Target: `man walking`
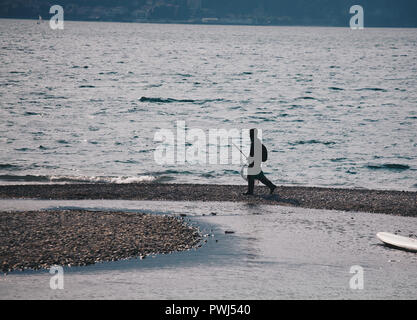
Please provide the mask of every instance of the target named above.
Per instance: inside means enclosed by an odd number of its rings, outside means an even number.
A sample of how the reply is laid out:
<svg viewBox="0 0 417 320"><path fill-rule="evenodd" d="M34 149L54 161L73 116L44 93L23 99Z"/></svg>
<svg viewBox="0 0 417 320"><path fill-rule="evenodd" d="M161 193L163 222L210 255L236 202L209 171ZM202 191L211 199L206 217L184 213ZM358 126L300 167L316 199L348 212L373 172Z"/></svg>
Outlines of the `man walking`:
<svg viewBox="0 0 417 320"><path fill-rule="evenodd" d="M262 144L261 140L257 137L258 129L250 129L250 135L251 143L250 154L248 160L248 176L247 174L248 182L248 191L243 195L253 195L255 181L256 179L260 181L270 189L270 194L274 194L273 193L276 187L269 179L267 179L261 169L261 163L267 161L267 151L266 147Z"/></svg>

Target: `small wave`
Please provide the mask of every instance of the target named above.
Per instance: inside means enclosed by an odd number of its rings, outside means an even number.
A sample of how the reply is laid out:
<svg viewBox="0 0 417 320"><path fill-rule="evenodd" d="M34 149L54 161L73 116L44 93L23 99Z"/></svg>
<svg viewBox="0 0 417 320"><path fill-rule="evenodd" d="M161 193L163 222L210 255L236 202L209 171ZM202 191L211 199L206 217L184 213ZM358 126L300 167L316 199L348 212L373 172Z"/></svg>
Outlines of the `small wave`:
<svg viewBox="0 0 417 320"><path fill-rule="evenodd" d="M149 175L145 175L136 177L122 176L116 177L94 176L75 176L43 175L0 175L0 181L15 182L27 182L50 183L113 183L118 184L135 183L152 182L159 181L164 179L159 179L154 176Z"/></svg>
<svg viewBox="0 0 417 320"><path fill-rule="evenodd" d="M67 97L63 96L46 95L45 95L44 98L45 100L52 99L68 99Z"/></svg>
<svg viewBox="0 0 417 320"><path fill-rule="evenodd" d="M231 110L242 110L244 109L240 106L232 106L227 109Z"/></svg>
<svg viewBox="0 0 417 320"><path fill-rule="evenodd" d="M343 88L335 87L329 87L330 90L339 91L343 91L344 89Z"/></svg>
<svg viewBox="0 0 417 320"><path fill-rule="evenodd" d="M0 164L0 170L20 170L21 168L22 167L15 165L6 163L4 164Z"/></svg>
<svg viewBox="0 0 417 320"><path fill-rule="evenodd" d="M131 160L117 160L113 161L116 163L129 164L137 164L140 162L133 160L129 159Z"/></svg>
<svg viewBox="0 0 417 320"><path fill-rule="evenodd" d="M189 99L178 99L170 98L150 97L142 97L138 100L141 102L158 103L186 103L203 104L211 102L215 102L224 101L223 99L205 99L201 100Z"/></svg>
<svg viewBox="0 0 417 320"><path fill-rule="evenodd" d="M112 183L120 184L131 183L138 183L149 182L153 182L156 180L158 180L153 176L141 176L139 177L123 177L111 178L110 181Z"/></svg>
<svg viewBox="0 0 417 320"><path fill-rule="evenodd" d="M299 97L295 99L297 100L311 100L320 101L319 99L309 96L302 96L304 97Z"/></svg>
<svg viewBox="0 0 417 320"><path fill-rule="evenodd" d="M240 174L240 172L236 170L225 169L224 171L223 169L223 173L226 174L235 175Z"/></svg>
<svg viewBox="0 0 417 320"><path fill-rule="evenodd" d="M195 101L196 100L188 99L182 99L164 98L158 98L146 97L142 97L138 100L141 102L161 103L173 103L177 102L190 103L194 103Z"/></svg>
<svg viewBox="0 0 417 320"><path fill-rule="evenodd" d="M150 84L145 87L147 88L154 88L161 87L164 85L162 84Z"/></svg>
<svg viewBox="0 0 417 320"><path fill-rule="evenodd" d="M337 143L330 141L322 141L316 140L312 139L314 140L305 140L307 141L302 140L292 143L291 142L288 144L292 145L296 145L313 144L318 144L329 145L333 145Z"/></svg>
<svg viewBox="0 0 417 320"><path fill-rule="evenodd" d="M108 72L100 72L99 75L115 75L119 73L115 71L110 71Z"/></svg>
<svg viewBox="0 0 417 320"><path fill-rule="evenodd" d="M26 116L37 115L41 115L39 113L27 111L23 114Z"/></svg>
<svg viewBox="0 0 417 320"><path fill-rule="evenodd" d="M79 88L95 88L95 86L91 85L80 85Z"/></svg>
<svg viewBox="0 0 417 320"><path fill-rule="evenodd" d="M193 172L185 170L183 171L171 169L167 169L167 170L155 172L151 172L150 174L154 176L160 176L168 174L181 174L190 175L194 174Z"/></svg>
<svg viewBox="0 0 417 320"><path fill-rule="evenodd" d="M213 171L209 171L211 172L208 172L201 174L202 177L207 178L212 178L216 177L215 172Z"/></svg>
<svg viewBox="0 0 417 320"><path fill-rule="evenodd" d="M177 75L185 78L193 77L193 75L189 74L181 73L177 73Z"/></svg>
<svg viewBox="0 0 417 320"><path fill-rule="evenodd" d="M304 106L303 105L293 104L291 105L290 105L289 109L293 109L304 108Z"/></svg>
<svg viewBox="0 0 417 320"><path fill-rule="evenodd" d="M388 170L392 170L401 171L410 169L411 168L407 165L399 164L387 164L377 165L369 164L368 163L367 168L375 170L384 169Z"/></svg>
<svg viewBox="0 0 417 320"><path fill-rule="evenodd" d="M387 92L387 90L382 88L359 88L361 89L356 89L356 91L374 91Z"/></svg>

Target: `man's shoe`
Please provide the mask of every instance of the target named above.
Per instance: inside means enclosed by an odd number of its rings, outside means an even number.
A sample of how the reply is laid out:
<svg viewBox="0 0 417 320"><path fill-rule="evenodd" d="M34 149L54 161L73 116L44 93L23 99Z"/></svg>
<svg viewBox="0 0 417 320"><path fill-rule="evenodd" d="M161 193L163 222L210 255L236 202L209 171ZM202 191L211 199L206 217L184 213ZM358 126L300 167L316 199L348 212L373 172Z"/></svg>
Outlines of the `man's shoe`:
<svg viewBox="0 0 417 320"><path fill-rule="evenodd" d="M243 195L253 195L253 193L245 192L247 193L243 193Z"/></svg>

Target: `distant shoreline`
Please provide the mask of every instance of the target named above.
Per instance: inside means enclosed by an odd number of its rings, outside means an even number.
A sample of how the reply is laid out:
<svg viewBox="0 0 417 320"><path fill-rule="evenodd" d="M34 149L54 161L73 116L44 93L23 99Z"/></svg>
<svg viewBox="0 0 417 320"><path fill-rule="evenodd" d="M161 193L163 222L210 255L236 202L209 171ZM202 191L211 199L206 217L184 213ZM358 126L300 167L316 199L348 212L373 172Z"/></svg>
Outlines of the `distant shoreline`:
<svg viewBox="0 0 417 320"><path fill-rule="evenodd" d="M180 25L217 26L243 26L266 27L292 27L331 28L335 28L350 29L349 25L330 25L312 24L314 25L306 24L277 24L237 23L216 22L204 23L206 22L190 21L164 20L146 20L128 21L106 20L77 20L65 19L65 22L85 22L89 23L93 22L102 23L121 23L144 24L157 24ZM415 26L366 26L366 24L364 29L416 29L417 25ZM4 17L0 17L0 20L19 20L32 21L37 22L38 20L34 18L22 18ZM44 24L49 23L49 19L45 18L43 21Z"/></svg>
<svg viewBox="0 0 417 320"><path fill-rule="evenodd" d="M257 204L293 206L317 209L366 212L390 214L392 215L417 217L417 192L410 191L369 190L365 189L348 189L294 186L278 186L274 194L270 196L267 187L255 186L255 196L246 196L242 195L246 190L246 186L242 185L175 184L145 183L112 184L104 183L88 183L86 184L64 184L4 185L0 186L0 199L35 199L58 200L88 200L92 199L125 200L179 201L242 202Z"/></svg>

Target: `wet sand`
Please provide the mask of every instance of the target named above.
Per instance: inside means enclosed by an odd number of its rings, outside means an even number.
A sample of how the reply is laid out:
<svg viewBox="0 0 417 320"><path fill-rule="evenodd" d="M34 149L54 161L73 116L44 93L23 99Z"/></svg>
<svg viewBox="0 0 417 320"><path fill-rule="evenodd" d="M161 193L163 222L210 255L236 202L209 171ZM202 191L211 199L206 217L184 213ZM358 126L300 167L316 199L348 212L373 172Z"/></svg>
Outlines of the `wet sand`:
<svg viewBox="0 0 417 320"><path fill-rule="evenodd" d="M65 285L64 290L51 290L49 285L52 275L46 270L8 273L0 276L0 299L164 299L223 299L227 300L264 299L412 299L416 296L417 280L417 254L388 247L382 244L375 235L382 230L406 236L416 236L415 218L362 212L345 212L270 205L249 205L244 202L195 202L165 201L96 200L1 200L0 211L16 211L78 208L76 210L86 210L142 212L175 216L185 213L187 223L198 226L202 235L202 246L196 250L189 250L151 257L142 260L130 259L78 267L64 267ZM351 266L362 266L364 270L364 290L350 290L350 282L354 274L350 273ZM227 234L228 229L235 233Z"/></svg>
<svg viewBox="0 0 417 320"><path fill-rule="evenodd" d="M113 261L128 258L139 257L143 258L151 254L162 253L166 254L171 252L187 250L200 243L200 235L197 229L186 225L182 219L176 217L127 212L112 212L77 210L42 210L44 211L0 212L0 256L1 270L5 272L16 270L48 268L53 265L69 266L79 266L92 264L103 261Z"/></svg>
<svg viewBox="0 0 417 320"><path fill-rule="evenodd" d="M417 216L417 192L353 189L320 188L316 187L282 186L276 188L274 195L269 195L269 191L266 187L256 186L254 196L246 196L242 195L246 190L246 186L234 185L175 184L139 183L133 184L74 184L24 185L12 185L0 186L0 199L45 199L68 200L99 199L144 200L189 201L222 201L291 206L297 206L306 208L381 213L403 216Z"/></svg>

